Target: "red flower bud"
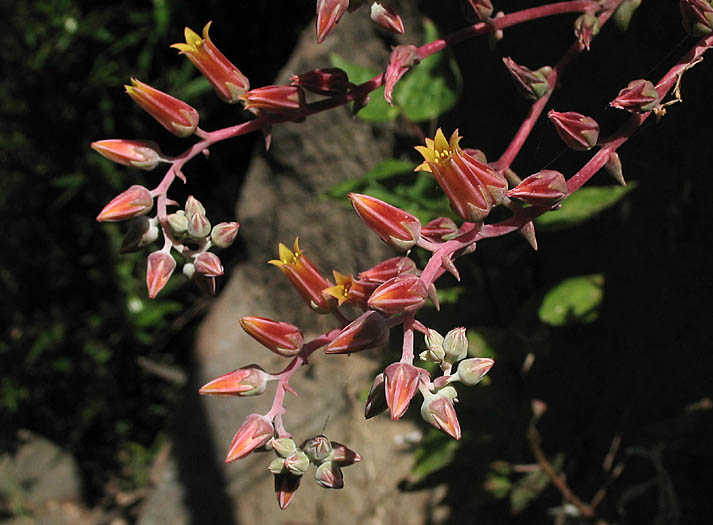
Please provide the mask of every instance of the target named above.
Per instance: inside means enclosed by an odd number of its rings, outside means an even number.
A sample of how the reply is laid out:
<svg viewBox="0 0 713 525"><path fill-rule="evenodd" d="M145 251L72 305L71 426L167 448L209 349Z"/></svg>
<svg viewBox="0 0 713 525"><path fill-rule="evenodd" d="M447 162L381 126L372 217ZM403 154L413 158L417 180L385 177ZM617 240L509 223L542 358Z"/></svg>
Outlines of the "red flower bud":
<svg viewBox="0 0 713 525"><path fill-rule="evenodd" d="M547 207L551 207L557 204L567 196L568 192L566 180L562 174L553 170L544 170L526 178L517 186L507 192L508 197L519 199L536 206Z"/></svg>
<svg viewBox="0 0 713 525"><path fill-rule="evenodd" d="M599 124L593 119L575 112L566 112L562 113L551 110L546 114L555 127L557 133L569 148L578 151L585 151L590 149L597 144L599 136Z"/></svg>
<svg viewBox="0 0 713 525"><path fill-rule="evenodd" d="M292 500L300 484L301 476L297 476L288 472L275 474L274 484L277 500L281 510L285 510Z"/></svg>
<svg viewBox="0 0 713 525"><path fill-rule="evenodd" d="M293 325L288 323L274 321L267 318L261 317L246 316L239 320L243 329L251 336L260 343L276 354L286 357L291 357L299 353L303 345L303 337L300 329Z"/></svg>
<svg viewBox="0 0 713 525"><path fill-rule="evenodd" d="M392 95L394 87L398 81L411 67L419 62L419 59L416 46L411 45L401 45L393 48L390 56L390 60L385 75L385 83L384 98L392 105Z"/></svg>
<svg viewBox="0 0 713 525"><path fill-rule="evenodd" d="M291 84L302 88L317 94L328 96L346 93L350 86L347 73L338 68L327 68L325 69L317 69L291 77Z"/></svg>
<svg viewBox="0 0 713 525"><path fill-rule="evenodd" d="M593 15L584 13L575 20L574 27L575 36L576 36L579 42L586 50L590 49L592 39L599 33L600 25L599 19Z"/></svg>
<svg viewBox="0 0 713 525"><path fill-rule="evenodd" d="M421 408L421 414L424 420L432 425L436 428L446 433L455 439L460 441L461 435L461 430L452 400L447 394L439 392L439 393L429 396L425 398Z"/></svg>
<svg viewBox="0 0 713 525"><path fill-rule="evenodd" d="M709 0L680 0L680 10L682 17L682 23L685 30L690 34L698 37L710 34L713 30L713 7Z"/></svg>
<svg viewBox="0 0 713 525"><path fill-rule="evenodd" d="M262 394L265 390L270 377L262 368L257 365L250 365L225 374L211 381L199 389L199 394L203 395L224 396L250 396Z"/></svg>
<svg viewBox="0 0 713 525"><path fill-rule="evenodd" d="M398 250L406 251L415 245L420 237L421 223L417 218L401 209L375 198L365 195L353 193L349 193L349 198L356 212L363 221L388 244Z"/></svg>
<svg viewBox="0 0 713 525"><path fill-rule="evenodd" d="M400 17L390 6L386 6L378 2L374 2L371 6L370 15L372 21L381 27L393 33L400 34L404 34L404 26Z"/></svg>
<svg viewBox="0 0 713 525"><path fill-rule="evenodd" d="M160 160L160 154L158 145L154 142L148 141L117 139L108 139L106 140L96 141L91 144L92 148L103 156L117 163L146 170L152 170L157 166Z"/></svg>
<svg viewBox="0 0 713 525"><path fill-rule="evenodd" d="M432 220L422 227L421 236L432 242L442 242L453 238L457 235L458 227L454 221L449 218L444 217L440 217Z"/></svg>
<svg viewBox="0 0 713 525"><path fill-rule="evenodd" d="M254 108L267 111L273 113L287 113L296 111L302 107L304 96L300 88L295 86L275 85L270 85L251 90L245 93L241 94L239 98L243 101L245 108L249 110Z"/></svg>
<svg viewBox="0 0 713 525"><path fill-rule="evenodd" d="M317 16L316 21L317 42L322 43L331 32L344 14L349 6L349 0L317 0L316 9Z"/></svg>
<svg viewBox="0 0 713 525"><path fill-rule="evenodd" d="M265 416L257 414L250 414L239 428L234 436L229 448L225 461L226 464L245 457L258 448L265 445L274 435L274 428L271 421Z"/></svg>
<svg viewBox="0 0 713 525"><path fill-rule="evenodd" d="M654 85L648 80L639 79L630 82L626 88L622 89L614 100L610 102L610 106L628 111L632 113L645 113L654 109L659 103L659 95Z"/></svg>
<svg viewBox="0 0 713 525"><path fill-rule="evenodd" d="M239 223L235 222L223 222L213 226L211 233L211 242L216 246L220 248L226 248L233 244L239 229Z"/></svg>
<svg viewBox="0 0 713 525"><path fill-rule="evenodd" d="M199 114L194 108L182 101L137 80L138 79L131 78L132 86L125 85L125 90L138 105L152 116L171 133L179 137L186 137L194 133L199 121Z"/></svg>
<svg viewBox="0 0 713 525"><path fill-rule="evenodd" d="M148 189L139 185L133 185L110 201L102 210L96 218L97 222L113 222L120 221L143 215L149 212L153 206L153 197Z"/></svg>
<svg viewBox="0 0 713 525"><path fill-rule="evenodd" d="M162 251L157 251L150 254L147 259L147 266L146 281L149 298L154 299L167 283L169 279L176 267L176 263L174 259L169 253Z"/></svg>
<svg viewBox="0 0 713 525"><path fill-rule="evenodd" d="M194 261L194 266L196 271L208 277L217 277L223 275L224 270L220 260L214 253L209 252L205 252L198 255Z"/></svg>
<svg viewBox="0 0 713 525"><path fill-rule="evenodd" d="M328 461L319 465L315 474L315 480L321 487L331 489L340 489L344 487L343 476L341 469L337 463Z"/></svg>
<svg viewBox="0 0 713 525"><path fill-rule="evenodd" d="M389 340L389 329L384 318L380 313L373 311L367 311L353 321L342 330L339 335L329 343L325 349L325 353L330 354L335 354L352 353L384 345Z"/></svg>
<svg viewBox="0 0 713 525"><path fill-rule="evenodd" d="M362 460L362 458L359 454L340 443L333 441L331 443L332 451L329 457L329 460L341 466L349 466Z"/></svg>
<svg viewBox="0 0 713 525"><path fill-rule="evenodd" d="M376 309L388 314L397 314L415 311L422 307L428 295L428 291L425 284L419 277L412 275L402 275L391 279L380 285L372 294L367 303L370 308Z"/></svg>
<svg viewBox="0 0 713 525"><path fill-rule="evenodd" d="M359 278L363 280L372 281L382 283L387 281L397 276L407 274L418 274L419 272L414 261L407 257L398 256L384 261L366 271L359 273Z"/></svg>
<svg viewBox="0 0 713 525"><path fill-rule="evenodd" d="M384 383L386 399L390 412L392 420L397 420L403 416L417 390L423 374L426 374L425 370L421 369L409 364L400 362L389 365L384 372Z"/></svg>
<svg viewBox="0 0 713 525"><path fill-rule="evenodd" d="M515 61L508 57L504 57L503 61L515 82L519 92L528 99L533 100L537 100L546 94L549 89L548 81L547 79L552 70L550 66L545 66L535 71L529 69L516 63Z"/></svg>

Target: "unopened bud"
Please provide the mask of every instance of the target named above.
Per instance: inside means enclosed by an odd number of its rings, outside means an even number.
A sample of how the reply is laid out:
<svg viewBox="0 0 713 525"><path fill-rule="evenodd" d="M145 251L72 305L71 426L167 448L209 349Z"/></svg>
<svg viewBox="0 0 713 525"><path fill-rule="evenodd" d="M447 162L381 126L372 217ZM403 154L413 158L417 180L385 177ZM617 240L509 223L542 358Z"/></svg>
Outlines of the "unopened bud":
<svg viewBox="0 0 713 525"><path fill-rule="evenodd" d="M690 34L697 37L708 35L713 31L713 7L710 0L680 0L680 9L682 17L682 23L685 30Z"/></svg>
<svg viewBox="0 0 713 525"><path fill-rule="evenodd" d="M466 328L460 327L451 330L447 333L442 344L445 354L445 360L451 364L465 358L468 353L468 341L466 335Z"/></svg>
<svg viewBox="0 0 713 525"><path fill-rule="evenodd" d="M441 242L452 239L457 235L458 227L452 219L444 217L440 217L432 220L422 227L421 236L432 242Z"/></svg>
<svg viewBox="0 0 713 525"><path fill-rule="evenodd" d="M332 451L328 459L333 462L341 466L349 466L362 460L362 458L359 454L340 443L333 441L331 443Z"/></svg>
<svg viewBox="0 0 713 525"><path fill-rule="evenodd" d="M349 0L317 0L316 10L317 17L316 22L317 43L322 43L331 32L349 7Z"/></svg>
<svg viewBox="0 0 713 525"><path fill-rule="evenodd" d="M382 283L400 275L407 274L417 274L418 270L414 261L407 257L403 257L399 256L383 261L370 269L359 274L359 278L363 280L378 282Z"/></svg>
<svg viewBox="0 0 713 525"><path fill-rule="evenodd" d="M421 379L421 375L424 371L410 364L398 362L390 364L384 371L384 384L387 403L390 410L391 420L397 420L403 416L409 406L410 402L417 390Z"/></svg>
<svg viewBox="0 0 713 525"><path fill-rule="evenodd" d="M246 110L257 109L267 111L273 113L281 113L292 112L298 110L302 107L304 96L300 88L295 86L275 85L271 85L254 89L240 95L240 98L243 102Z"/></svg>
<svg viewBox="0 0 713 525"><path fill-rule="evenodd" d="M285 469L285 459L281 457L273 459L269 465L268 469L271 473L276 475L282 473Z"/></svg>
<svg viewBox="0 0 713 525"><path fill-rule="evenodd" d="M552 71L552 67L546 66L542 67L535 71L529 69L516 63L515 61L508 57L504 57L503 61L515 82L518 89L526 98L533 100L537 100L546 94L549 90L548 77Z"/></svg>
<svg viewBox="0 0 713 525"><path fill-rule="evenodd" d="M356 212L363 221L388 244L398 250L407 251L417 243L420 237L421 223L417 218L401 209L378 199L363 194L350 193L348 196Z"/></svg>
<svg viewBox="0 0 713 525"><path fill-rule="evenodd" d="M373 311L367 311L349 324L327 346L324 351L328 354L335 354L352 353L384 345L388 342L389 336L389 329L384 318L380 313Z"/></svg>
<svg viewBox="0 0 713 525"><path fill-rule="evenodd" d="M251 336L270 350L284 357L291 357L299 353L303 345L303 336L299 328L291 324L287 323L274 321L264 317L246 316L241 319L240 323L243 329Z"/></svg>
<svg viewBox="0 0 713 525"><path fill-rule="evenodd" d="M258 365L249 365L223 375L211 381L199 389L199 394L203 395L222 396L239 396L241 397L258 395L263 393L271 376L267 373Z"/></svg>
<svg viewBox="0 0 713 525"><path fill-rule="evenodd" d="M368 301L368 306L381 311L387 314L396 314L415 311L421 308L425 302L428 292L426 285L419 277L412 275L401 275L390 280L380 285L372 294Z"/></svg>
<svg viewBox="0 0 713 525"><path fill-rule="evenodd" d="M462 361L458 364L458 368L456 373L458 381L467 386L473 386L480 382L483 377L487 374L494 364L494 360L489 358L470 358Z"/></svg>
<svg viewBox="0 0 713 525"><path fill-rule="evenodd" d="M133 185L110 201L102 210L96 218L97 222L116 222L147 214L153 207L153 198L150 191L145 187L138 185Z"/></svg>
<svg viewBox="0 0 713 525"><path fill-rule="evenodd" d="M174 237L179 238L186 234L188 230L188 226L189 222L188 218L183 210L178 210L178 211L167 216L167 221L172 234Z"/></svg>
<svg viewBox="0 0 713 525"><path fill-rule="evenodd" d="M574 27L575 36L576 36L579 42L586 50L590 49L592 39L599 33L600 25L599 19L593 15L585 13L586 14L581 15L575 20Z"/></svg>
<svg viewBox="0 0 713 525"><path fill-rule="evenodd" d="M194 261L195 270L200 273L208 277L215 277L222 276L224 272L224 269L218 256L211 252L203 252L196 257Z"/></svg>
<svg viewBox="0 0 713 525"><path fill-rule="evenodd" d="M301 478L300 476L296 476L288 472L283 472L275 475L275 492L279 507L283 510L286 509L293 499L296 492L299 487Z"/></svg>
<svg viewBox="0 0 713 525"><path fill-rule="evenodd" d="M371 4L370 17L372 21L381 27L393 33L400 34L404 34L404 26L400 17L390 6L386 6L377 1Z"/></svg>
<svg viewBox="0 0 713 525"><path fill-rule="evenodd" d="M292 454L297 450L297 446L293 440L289 438L275 438L271 440L271 447L280 458L286 458Z"/></svg>
<svg viewBox="0 0 713 525"><path fill-rule="evenodd" d="M566 180L562 174L553 170L544 170L526 178L517 186L507 192L508 197L513 198L517 198L535 206L548 207L555 206L567 196L568 190Z"/></svg>
<svg viewBox="0 0 713 525"><path fill-rule="evenodd" d="M333 451L332 444L327 437L323 435L319 435L305 441L300 448L306 453L310 460L316 464L320 463L327 459Z"/></svg>
<svg viewBox="0 0 713 525"><path fill-rule="evenodd" d="M296 476L302 476L307 470L310 464L310 461L307 455L301 450L297 450L285 459L284 467L291 473Z"/></svg>
<svg viewBox="0 0 713 525"><path fill-rule="evenodd" d="M346 93L349 89L350 85L347 73L338 68L327 68L323 69L316 69L297 75L291 76L291 84L320 95L328 96Z"/></svg>
<svg viewBox="0 0 713 525"><path fill-rule="evenodd" d="M562 113L552 110L548 112L547 116L555 127L557 133L569 148L578 151L585 151L590 149L597 144L599 136L599 125L594 119L575 112L564 112Z"/></svg>
<svg viewBox="0 0 713 525"><path fill-rule="evenodd" d="M380 373L375 378L368 394L365 406L365 419L369 419L383 412L388 406L386 401L385 390L384 374Z"/></svg>
<svg viewBox="0 0 713 525"><path fill-rule="evenodd" d="M168 253L164 251L157 251L150 254L147 259L147 266L146 281L149 298L154 299L164 287L175 269L176 263L173 257Z"/></svg>
<svg viewBox="0 0 713 525"><path fill-rule="evenodd" d="M160 154L158 146L155 142L149 141L114 139L110 139L93 142L90 147L98 152L103 156L117 163L146 170L152 170L157 166L160 160Z"/></svg>
<svg viewBox="0 0 713 525"><path fill-rule="evenodd" d="M331 489L340 489L344 487L343 479L343 475L340 468L335 462L328 461L321 464L317 469L315 475L315 480L321 487Z"/></svg>
<svg viewBox="0 0 713 525"><path fill-rule="evenodd" d="M416 47L412 45L400 45L393 48L390 57L389 64L386 71L384 79L385 88L384 93L384 98L392 105L393 90L396 84L400 79L411 67L419 62L418 52ZM372 10L374 5L378 4L372 4Z"/></svg>
<svg viewBox="0 0 713 525"><path fill-rule="evenodd" d="M229 463L246 456L256 449L266 444L274 436L274 428L271 421L265 416L257 414L250 414L245 420L236 433L230 445L225 462Z"/></svg>
<svg viewBox="0 0 713 525"><path fill-rule="evenodd" d="M235 222L222 222L213 226L211 233L211 240L212 244L220 248L227 248L233 243L237 235L239 228L239 223Z"/></svg>
<svg viewBox="0 0 713 525"><path fill-rule="evenodd" d="M185 214L190 220L194 215L199 214L205 215L206 211L204 207L200 201L191 195L187 199L184 207L185 211Z"/></svg>
<svg viewBox="0 0 713 525"><path fill-rule="evenodd" d="M199 114L194 108L182 101L133 78L131 80L132 85L125 85L125 90L138 105L153 117L170 132L179 137L186 137L194 133L199 121Z"/></svg>
<svg viewBox="0 0 713 525"><path fill-rule="evenodd" d="M459 423L451 397L446 393L439 392L434 395L427 395L422 404L421 409L421 414L424 420L440 430L448 434L456 440L460 440L461 436L461 429Z"/></svg>
<svg viewBox="0 0 713 525"><path fill-rule="evenodd" d="M211 224L205 215L201 213L195 213L189 218L187 232L189 236L197 240L203 239L208 236L211 230Z"/></svg>
<svg viewBox="0 0 713 525"><path fill-rule="evenodd" d="M614 100L610 102L610 106L628 111L632 113L645 113L653 110L659 103L659 95L654 85L648 80L639 79L630 82L626 88L622 89Z"/></svg>

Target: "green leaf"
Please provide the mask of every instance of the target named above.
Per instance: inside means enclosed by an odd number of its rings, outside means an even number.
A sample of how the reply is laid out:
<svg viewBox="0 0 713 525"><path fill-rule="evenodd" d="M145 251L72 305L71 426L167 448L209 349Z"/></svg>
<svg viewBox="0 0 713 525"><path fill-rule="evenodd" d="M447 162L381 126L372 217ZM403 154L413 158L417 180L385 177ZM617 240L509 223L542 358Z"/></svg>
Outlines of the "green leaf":
<svg viewBox="0 0 713 525"><path fill-rule="evenodd" d="M377 181L395 176L413 172L416 164L412 162L393 159L388 159L380 162L362 177L345 180L329 188L324 194L329 197L340 200L345 200L349 192L359 192L363 193L369 182Z"/></svg>
<svg viewBox="0 0 713 525"><path fill-rule="evenodd" d="M430 56L414 67L398 82L394 90L394 101L407 118L415 122L429 121L436 118L454 107L460 96L462 89L462 78L455 60L445 51ZM431 42L439 37L436 26L429 20L424 21L425 42Z"/></svg>
<svg viewBox="0 0 713 525"><path fill-rule="evenodd" d="M535 224L543 230L552 231L567 228L581 223L591 218L615 204L628 193L636 187L636 182L623 186L587 187L580 189L562 202L562 207L558 210L546 213L535 219Z"/></svg>
<svg viewBox="0 0 713 525"><path fill-rule="evenodd" d="M547 292L541 304L538 312L540 320L544 323L555 326L560 326L574 323L585 324L595 321L598 317L599 313L598 309L603 298L603 288L605 280L603 274L595 274L566 279Z"/></svg>
<svg viewBox="0 0 713 525"><path fill-rule="evenodd" d="M383 122L395 119L399 114L399 108L389 105L384 98L384 88L382 87L370 93L369 103L359 111L358 116L365 121L374 122ZM347 61L337 54L331 52L330 59L332 65L345 71L349 77L349 81L357 85L367 81L376 76L378 72Z"/></svg>
<svg viewBox="0 0 713 525"><path fill-rule="evenodd" d="M415 457L414 466L409 477L409 485L414 486L431 474L449 465L455 458L456 453L460 445L459 441L454 440L450 437L432 428L426 436L420 446L415 453Z"/></svg>

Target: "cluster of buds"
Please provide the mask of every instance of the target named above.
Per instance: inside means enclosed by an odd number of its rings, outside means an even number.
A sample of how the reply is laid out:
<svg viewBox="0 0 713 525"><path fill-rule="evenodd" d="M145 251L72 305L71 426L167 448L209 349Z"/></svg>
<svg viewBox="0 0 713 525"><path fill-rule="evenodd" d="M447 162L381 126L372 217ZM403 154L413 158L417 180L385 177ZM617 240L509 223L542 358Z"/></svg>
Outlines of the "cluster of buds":
<svg viewBox="0 0 713 525"><path fill-rule="evenodd" d="M316 26L317 42L321 44L334 29L346 12L352 12L358 9L365 4L365 0L317 0L316 7ZM382 28L393 33L400 34L404 34L404 26L400 17L393 8L380 1L370 0L370 20Z"/></svg>

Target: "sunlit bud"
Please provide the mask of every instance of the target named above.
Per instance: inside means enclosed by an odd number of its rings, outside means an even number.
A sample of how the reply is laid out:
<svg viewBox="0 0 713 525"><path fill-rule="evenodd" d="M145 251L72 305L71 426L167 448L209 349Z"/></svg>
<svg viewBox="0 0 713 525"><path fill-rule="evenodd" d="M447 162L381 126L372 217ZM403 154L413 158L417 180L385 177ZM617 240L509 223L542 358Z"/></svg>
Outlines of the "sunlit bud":
<svg viewBox="0 0 713 525"><path fill-rule="evenodd" d="M157 251L150 254L147 259L147 266L146 281L149 298L154 299L167 283L169 279L176 267L176 263L174 259L169 253L162 251Z"/></svg>
<svg viewBox="0 0 713 525"><path fill-rule="evenodd" d="M411 400L418 388L422 375L425 371L412 365L405 363L397 362L390 365L384 370L384 385L387 404L389 408L392 420L398 420L406 412Z"/></svg>
<svg viewBox="0 0 713 525"><path fill-rule="evenodd" d="M220 248L227 248L233 243L237 235L239 228L239 223L235 222L221 222L213 227L211 231L211 238L212 244Z"/></svg>
<svg viewBox="0 0 713 525"><path fill-rule="evenodd" d="M385 74L384 81L385 88L384 93L384 97L391 105L392 101L393 89L398 81L411 67L419 62L419 59L416 46L410 45L400 45L393 48L390 56L390 60ZM373 9L377 4L371 4Z"/></svg>
<svg viewBox="0 0 713 525"><path fill-rule="evenodd" d="M217 277L223 275L224 270L220 260L214 253L208 252L204 252L197 256L194 261L195 270L204 275L210 277Z"/></svg>
<svg viewBox="0 0 713 525"><path fill-rule="evenodd" d="M202 239L208 236L211 231L211 224L205 215L201 213L196 213L189 217L187 234L195 239Z"/></svg>
<svg viewBox="0 0 713 525"><path fill-rule="evenodd" d="M225 374L211 381L199 389L199 394L203 395L222 396L252 396L261 394L265 391L267 383L270 379L270 375L257 365L250 365Z"/></svg>
<svg viewBox="0 0 713 525"><path fill-rule="evenodd" d="M227 463L243 458L250 454L254 450L265 445L274 436L274 428L270 419L265 416L257 414L250 414L239 428L234 437L230 445L225 461Z"/></svg>
<svg viewBox="0 0 713 525"><path fill-rule="evenodd" d="M412 275L403 275L391 279L380 285L372 294L368 301L368 307L379 310L387 314L396 314L415 311L422 307L428 295L428 291L425 284L419 277Z"/></svg>
<svg viewBox="0 0 713 525"><path fill-rule="evenodd" d="M307 470L310 464L310 460L303 450L297 450L285 459L284 467L295 476L302 476Z"/></svg>
<svg viewBox="0 0 713 525"><path fill-rule="evenodd" d="M680 0L680 9L682 17L682 23L685 30L690 34L698 37L710 34L713 30L713 7L709 0Z"/></svg>
<svg viewBox="0 0 713 525"><path fill-rule="evenodd" d="M286 509L292 500L300 484L301 477L292 474L288 472L283 472L275 475L275 481L274 486L278 504L282 510Z"/></svg>
<svg viewBox="0 0 713 525"><path fill-rule="evenodd" d="M337 68L326 68L322 69L316 69L297 75L291 76L291 84L302 88L317 94L328 96L346 93L349 90L350 84L347 73L341 69Z"/></svg>
<svg viewBox="0 0 713 525"><path fill-rule="evenodd" d="M284 472L285 468L285 459L281 457L277 457L279 458L274 458L268 466L268 469L271 473L276 475Z"/></svg>
<svg viewBox="0 0 713 525"><path fill-rule="evenodd" d="M333 441L331 443L332 451L328 459L333 462L341 466L349 466L362 460L362 457L357 453L340 443Z"/></svg>
<svg viewBox="0 0 713 525"><path fill-rule="evenodd" d="M555 127L557 133L569 148L578 151L585 151L590 149L597 144L599 136L599 125L594 119L575 112L557 112L550 109L547 116Z"/></svg>
<svg viewBox="0 0 713 525"><path fill-rule="evenodd" d="M445 356L445 352L442 347L437 347L433 348L429 348L418 355L420 360L435 363L441 363Z"/></svg>
<svg viewBox="0 0 713 525"><path fill-rule="evenodd" d="M298 292L311 308L319 313L325 313L330 310L332 301L326 298L322 292L325 289L330 287L331 283L319 273L317 269L299 248L298 239L296 239L292 251L280 242L279 249L279 260L271 260L267 262L274 265L284 273Z"/></svg>
<svg viewBox="0 0 713 525"><path fill-rule="evenodd" d="M493 11L493 6L491 0L468 0L469 3L476 15L480 20L484 20L490 17Z"/></svg>
<svg viewBox="0 0 713 525"><path fill-rule="evenodd" d="M153 207L153 197L148 189L139 185L134 185L118 195L113 199L104 207L96 218L97 222L113 222L120 221L143 215L149 212Z"/></svg>
<svg viewBox="0 0 713 525"><path fill-rule="evenodd" d="M300 447L306 454L310 460L316 464L319 464L329 457L333 450L332 444L327 437L323 435L319 435L305 441Z"/></svg>
<svg viewBox="0 0 713 525"><path fill-rule="evenodd" d="M297 450L297 446L293 440L289 438L273 438L270 443L271 448L275 451L276 454L282 458L286 458L292 454Z"/></svg>
<svg viewBox="0 0 713 525"><path fill-rule="evenodd" d="M398 256L384 261L378 264L370 269L359 274L359 279L383 283L399 275L408 274L417 274L418 270L414 261L407 257Z"/></svg>
<svg viewBox="0 0 713 525"><path fill-rule="evenodd" d="M322 43L331 32L344 14L349 6L349 0L317 0L316 9L317 18L316 19L316 28L317 42Z"/></svg>
<svg viewBox="0 0 713 525"><path fill-rule="evenodd" d="M335 354L352 353L384 345L388 342L389 336L389 329L383 316L377 312L368 310L344 328L336 338L329 343L325 349L325 353L330 354Z"/></svg>
<svg viewBox="0 0 713 525"><path fill-rule="evenodd" d="M251 336L270 350L284 357L291 357L299 353L303 345L303 337L301 331L295 326L288 323L273 321L263 317L246 316L239 320L243 329Z"/></svg>
<svg viewBox="0 0 713 525"><path fill-rule="evenodd" d="M494 364L494 360L489 358L471 358L461 361L458 365L456 375L458 381L467 386L473 386L480 382L483 377L487 374Z"/></svg>
<svg viewBox="0 0 713 525"><path fill-rule="evenodd" d="M508 197L519 199L536 206L549 207L556 205L567 196L568 192L566 180L562 174L553 170L543 170L526 178L517 186L507 192Z"/></svg>
<svg viewBox="0 0 713 525"><path fill-rule="evenodd" d="M188 225L189 221L188 218L183 210L178 210L178 211L167 216L167 221L170 229L173 236L179 238L186 234L188 230Z"/></svg>
<svg viewBox="0 0 713 525"><path fill-rule="evenodd" d="M533 221L529 221L520 228L518 232L528 243L534 250L538 250L535 228Z"/></svg>
<svg viewBox="0 0 713 525"><path fill-rule="evenodd" d="M145 216L140 216L131 220L129 228L122 241L120 249L121 254L133 252L146 245L155 242L158 238L159 233L156 219L150 219Z"/></svg>
<svg viewBox="0 0 713 525"><path fill-rule="evenodd" d="M659 95L654 85L648 80L639 79L630 82L626 88L622 89L614 100L610 102L610 106L628 111L632 113L644 113L652 110L659 104Z"/></svg>
<svg viewBox="0 0 713 525"><path fill-rule="evenodd" d="M246 109L257 109L275 113L282 113L295 111L300 109L303 104L304 95L300 88L295 86L277 85L271 85L254 89L239 96L244 104Z"/></svg>
<svg viewBox="0 0 713 525"><path fill-rule="evenodd" d="M184 208L186 216L190 218L197 214L205 215L206 211L204 207L200 201L191 195L187 199Z"/></svg>
<svg viewBox="0 0 713 525"><path fill-rule="evenodd" d="M434 395L427 395L425 398L421 407L421 414L424 420L438 429L448 434L458 441L461 437L461 430L453 404L452 398L445 393L439 392Z"/></svg>
<svg viewBox="0 0 713 525"><path fill-rule="evenodd" d="M503 61L505 65L515 81L517 89L522 95L531 100L537 100L546 94L549 89L547 78L552 71L552 67L546 66L533 71L523 66L518 65L515 61L508 57L504 57Z"/></svg>
<svg viewBox="0 0 713 525"><path fill-rule="evenodd" d="M620 158L617 152L615 151L610 154L610 155L608 160L604 167L609 174L620 184L623 186L626 186L626 182L623 176L622 165Z"/></svg>
<svg viewBox="0 0 713 525"><path fill-rule="evenodd" d="M624 0L615 11L612 17L614 22L621 31L625 31L627 30L634 13L641 4L642 0Z"/></svg>
<svg viewBox="0 0 713 525"><path fill-rule="evenodd" d="M216 282L214 277L209 277L199 273L195 272L190 280L203 292L211 296L214 296L216 292Z"/></svg>
<svg viewBox="0 0 713 525"><path fill-rule="evenodd" d="M454 363L465 358L468 354L468 341L466 335L466 329L463 327L459 327L451 330L447 333L442 344L445 354L445 360L450 363Z"/></svg>
<svg viewBox="0 0 713 525"><path fill-rule="evenodd" d="M426 225L422 227L421 234L422 237L432 242L442 242L453 238L457 235L458 227L454 221L449 218L443 217L439 217L428 222Z"/></svg>
<svg viewBox="0 0 713 525"><path fill-rule="evenodd" d="M421 353L419 357L423 360L436 363L440 363L445 357L445 351L443 347L444 338L440 333L433 329L428 329L424 339L426 344L427 350Z"/></svg>
<svg viewBox="0 0 713 525"><path fill-rule="evenodd" d="M487 165L470 156L460 148L458 130L454 131L449 140L446 139L440 127L433 139L426 138L426 146L415 146L425 161L414 170L431 172L449 199L452 210L466 221L480 222L488 215L493 206L500 204L504 198L507 187L507 179Z"/></svg>
<svg viewBox="0 0 713 525"><path fill-rule="evenodd" d="M356 212L363 221L388 244L398 250L407 251L415 245L420 237L421 223L417 218L401 209L378 199L363 194L349 193L349 198Z"/></svg>
<svg viewBox="0 0 713 525"><path fill-rule="evenodd" d="M125 90L138 105L153 117L170 132L179 137L186 137L194 133L198 125L199 119L199 114L194 108L182 101L137 80L133 77L131 81L132 85L125 85Z"/></svg>
<svg viewBox="0 0 713 525"><path fill-rule="evenodd" d="M330 461L327 461L318 466L315 475L315 480L321 487L329 489L341 489L344 485L342 472L340 466L334 462Z"/></svg>
<svg viewBox="0 0 713 525"><path fill-rule="evenodd" d="M232 104L238 101L240 95L249 89L249 81L214 45L209 36L209 30L212 22L208 22L203 29L203 38L186 26L184 33L187 42L174 44L170 47L177 49L189 59L209 81L222 100Z"/></svg>
<svg viewBox="0 0 713 525"><path fill-rule="evenodd" d="M385 389L384 374L380 373L375 378L369 392L365 406L365 419L369 419L377 415L386 410L387 406L385 394Z"/></svg>
<svg viewBox="0 0 713 525"><path fill-rule="evenodd" d="M157 166L160 160L160 154L158 146L155 142L149 141L114 139L108 139L91 143L91 148L98 152L103 156L117 163L146 170L152 170Z"/></svg>
<svg viewBox="0 0 713 525"><path fill-rule="evenodd" d="M389 6L384 5L378 2L375 2L371 4L370 17L372 21L381 27L393 33L400 34L404 34L404 26L402 20L398 14Z"/></svg>
<svg viewBox="0 0 713 525"><path fill-rule="evenodd" d="M347 302L363 309L367 309L367 302L373 291L377 288L379 283L370 281L360 280L355 280L352 275L346 276L334 270L333 274L335 278L336 284L323 290L323 294L337 299L339 307L345 302Z"/></svg>
<svg viewBox="0 0 713 525"><path fill-rule="evenodd" d="M581 46L588 50L594 37L599 33L600 25L599 19L593 15L585 13L581 15L575 20L574 27L575 36L576 36Z"/></svg>

